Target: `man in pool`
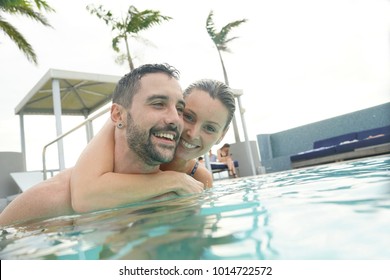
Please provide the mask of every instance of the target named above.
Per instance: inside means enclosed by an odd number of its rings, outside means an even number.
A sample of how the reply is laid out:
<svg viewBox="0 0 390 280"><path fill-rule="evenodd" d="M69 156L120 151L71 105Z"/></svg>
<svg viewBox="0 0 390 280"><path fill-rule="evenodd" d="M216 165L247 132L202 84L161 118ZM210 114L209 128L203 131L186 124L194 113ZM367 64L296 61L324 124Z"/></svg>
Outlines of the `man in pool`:
<svg viewBox="0 0 390 280"><path fill-rule="evenodd" d="M93 203L98 203L100 209L121 206L131 202L140 201L156 198L171 193L181 194L198 193L203 192L203 184L184 174L173 176L177 183L173 185L152 185L146 189L130 185L125 181L116 186L115 192L109 187L113 172L125 174L154 174L160 172L159 167L161 163L169 162L173 159L183 126L182 114L185 104L181 88L178 81L178 71L169 65L161 64L148 64L137 68L122 78L118 83L113 96L113 103L111 109L111 120L105 126L115 130L114 135L115 144L114 155L114 171L101 174L99 184L93 186L100 190L99 198L93 197L87 199ZM69 184L73 169L68 169L54 177L33 187L22 194L9 204L0 215L0 225L6 225L20 221L24 221L39 217L49 217L74 213L74 211L84 212L83 206L73 205ZM78 159L82 162L84 153L94 154L86 149ZM91 175L99 172L99 170L87 170ZM72 180L77 180L77 175L73 174ZM104 144L104 136L101 148L107 148Z"/></svg>

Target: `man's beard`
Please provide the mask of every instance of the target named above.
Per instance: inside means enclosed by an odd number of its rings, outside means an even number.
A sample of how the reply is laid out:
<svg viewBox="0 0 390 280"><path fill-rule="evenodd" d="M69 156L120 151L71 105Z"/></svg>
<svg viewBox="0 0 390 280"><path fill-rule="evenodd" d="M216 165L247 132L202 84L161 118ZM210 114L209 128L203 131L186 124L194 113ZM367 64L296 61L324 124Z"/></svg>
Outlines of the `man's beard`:
<svg viewBox="0 0 390 280"><path fill-rule="evenodd" d="M171 150L171 153L163 153L159 151L158 147L151 142L151 137L153 130L158 131L164 130L165 131L174 131L176 135L180 135L177 129L168 127L160 128L153 128L149 131L141 129L140 127L136 125L130 113L127 113L127 120L126 135L128 147L139 156L139 158L145 162L146 164L151 166L158 165L164 163L170 162L173 158L176 151L178 140L179 142L179 137L177 137L176 144L174 148L170 147L165 147L164 150Z"/></svg>

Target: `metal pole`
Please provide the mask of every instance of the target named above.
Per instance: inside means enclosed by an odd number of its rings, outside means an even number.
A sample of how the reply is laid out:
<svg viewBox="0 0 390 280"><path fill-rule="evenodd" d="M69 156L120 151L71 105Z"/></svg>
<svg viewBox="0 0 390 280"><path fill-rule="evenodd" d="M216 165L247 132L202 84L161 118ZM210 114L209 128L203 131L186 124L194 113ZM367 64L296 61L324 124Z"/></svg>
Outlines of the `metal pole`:
<svg viewBox="0 0 390 280"><path fill-rule="evenodd" d="M248 135L244 115L245 111L244 113L241 102L240 96L239 94L237 98L240 112L242 125L244 133L244 135L246 146L247 155L250 161L251 168L252 172L252 175L256 175L256 170L255 166L251 149Z"/></svg>
<svg viewBox="0 0 390 280"><path fill-rule="evenodd" d="M88 121L86 124L86 130L87 142L90 142L93 137L94 133L93 130L93 126L91 121Z"/></svg>
<svg viewBox="0 0 390 280"><path fill-rule="evenodd" d="M208 154L207 152L204 156L205 164L206 168L212 173L211 165L210 163L210 159Z"/></svg>
<svg viewBox="0 0 390 280"><path fill-rule="evenodd" d="M93 137L94 134L93 129L92 121L90 121L85 124L86 130L87 143L89 143ZM85 109L83 111L85 121L86 120L88 119L89 111Z"/></svg>
<svg viewBox="0 0 390 280"><path fill-rule="evenodd" d="M57 136L61 135L62 133L62 128L61 117L62 113L61 102L60 88L59 81L58 79L54 79L53 78L52 83L53 105L56 122L56 126ZM61 140L59 140L57 144L58 145L58 149L59 169L61 170L65 169L64 151L62 138Z"/></svg>
<svg viewBox="0 0 390 280"><path fill-rule="evenodd" d="M27 170L26 151L25 135L24 124L24 116L22 112L21 114L19 114L20 127L21 143L21 150L23 158L24 170Z"/></svg>

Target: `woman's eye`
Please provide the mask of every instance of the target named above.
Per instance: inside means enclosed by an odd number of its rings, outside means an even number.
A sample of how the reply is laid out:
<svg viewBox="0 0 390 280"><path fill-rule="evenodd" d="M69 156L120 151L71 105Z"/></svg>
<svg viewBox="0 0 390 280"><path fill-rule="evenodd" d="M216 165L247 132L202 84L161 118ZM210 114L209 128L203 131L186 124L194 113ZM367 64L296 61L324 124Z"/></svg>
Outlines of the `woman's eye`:
<svg viewBox="0 0 390 280"><path fill-rule="evenodd" d="M180 115L182 115L184 111L184 108L182 107L177 107L177 110Z"/></svg>
<svg viewBox="0 0 390 280"><path fill-rule="evenodd" d="M192 116L193 115L188 114L185 114L184 112L183 117L186 121L192 122L194 119Z"/></svg>
<svg viewBox="0 0 390 280"><path fill-rule="evenodd" d="M205 128L207 132L212 132L213 133L217 131L215 127L213 126L206 126Z"/></svg>

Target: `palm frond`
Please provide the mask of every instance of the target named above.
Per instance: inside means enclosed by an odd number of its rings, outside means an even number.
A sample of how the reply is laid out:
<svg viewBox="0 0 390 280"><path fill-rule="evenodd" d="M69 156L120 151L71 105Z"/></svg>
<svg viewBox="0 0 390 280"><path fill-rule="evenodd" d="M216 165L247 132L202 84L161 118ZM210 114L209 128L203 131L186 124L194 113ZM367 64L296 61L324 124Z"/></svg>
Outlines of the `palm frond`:
<svg viewBox="0 0 390 280"><path fill-rule="evenodd" d="M0 0L0 11L13 15L21 15L38 22L47 27L51 27L50 23L44 15L38 12L39 11L44 10L48 12L54 12L55 10L48 5L45 0ZM32 47L18 30L0 16L0 28L18 47L26 56L28 60L36 64L37 64L37 57Z"/></svg>
<svg viewBox="0 0 390 280"><path fill-rule="evenodd" d="M126 45L126 49L127 59L129 63L130 69L131 71L133 67L132 59L130 51L128 39L132 37L135 38L137 37L139 32L147 29L151 27L159 24L165 21L172 19L171 17L162 15L159 11L149 10L140 11L134 6L130 5L127 11L126 17L121 19L116 19L111 12L106 10L101 6L97 7L97 8L92 5L88 5L87 9L90 13L95 15L104 20L107 25L110 26L112 31L115 31L116 35L112 40L112 47L116 52L120 52L119 43L123 40Z"/></svg>
<svg viewBox="0 0 390 280"><path fill-rule="evenodd" d="M118 55L115 59L115 63L117 63L119 65L123 65L124 63L127 59L127 55L122 53L123 54Z"/></svg>
<svg viewBox="0 0 390 280"><path fill-rule="evenodd" d="M248 19L244 19L235 21L229 23L223 27L221 29L218 33L216 29L213 19L213 11L210 11L206 21L206 29L210 37L216 46L219 51L230 52L229 48L227 47L228 43L239 37L236 37L228 38L229 33L231 32L233 28L237 27L243 23L245 23Z"/></svg>
<svg viewBox="0 0 390 280"><path fill-rule="evenodd" d="M233 28L240 26L241 24L246 22L248 20L246 19L242 19L244 20L240 20L229 23L223 27L222 28L220 32L218 33L221 40L227 41L227 37Z"/></svg>
<svg viewBox="0 0 390 280"><path fill-rule="evenodd" d="M10 11L8 12L11 14L18 14L29 18L38 22L47 27L52 27L45 16L40 13L37 12L30 8L21 6L22 7L15 7Z"/></svg>
<svg viewBox="0 0 390 280"><path fill-rule="evenodd" d="M112 30L113 30L117 23L118 22L116 18L115 19L111 11L108 11L104 9L102 5L96 7L93 5L87 5L86 8L92 15L94 14L99 18L103 20L107 25L111 26Z"/></svg>
<svg viewBox="0 0 390 280"><path fill-rule="evenodd" d="M7 22L0 18L0 30L2 30L17 46L25 55L29 61L34 62L32 63L37 64L37 57L32 47L27 41L24 37L17 29Z"/></svg>
<svg viewBox="0 0 390 280"><path fill-rule="evenodd" d="M20 8L22 8L34 10L34 5L38 10L42 11L43 10L47 12L54 12L56 11L43 0L0 0L0 10L6 11L11 14L13 10Z"/></svg>
<svg viewBox="0 0 390 280"><path fill-rule="evenodd" d="M119 35L115 37L112 40L112 48L115 50L113 51L120 52L120 50L118 46L118 45L120 41L123 37L122 35Z"/></svg>
<svg viewBox="0 0 390 280"><path fill-rule="evenodd" d="M215 37L216 33L217 33L216 30L215 25L213 21L213 15L215 14L211 10L207 18L206 23L206 29L208 33L211 38Z"/></svg>
<svg viewBox="0 0 390 280"><path fill-rule="evenodd" d="M35 4L36 7L40 10L44 10L48 12L54 12L56 11L45 2L47 1L39 0L34 0Z"/></svg>
<svg viewBox="0 0 390 280"><path fill-rule="evenodd" d="M158 11L150 10L146 10L139 12L136 8L131 6L129 9L128 14L127 22L126 31L130 33L139 33L140 31L148 29L165 21L172 19L172 18L168 16L164 16Z"/></svg>

